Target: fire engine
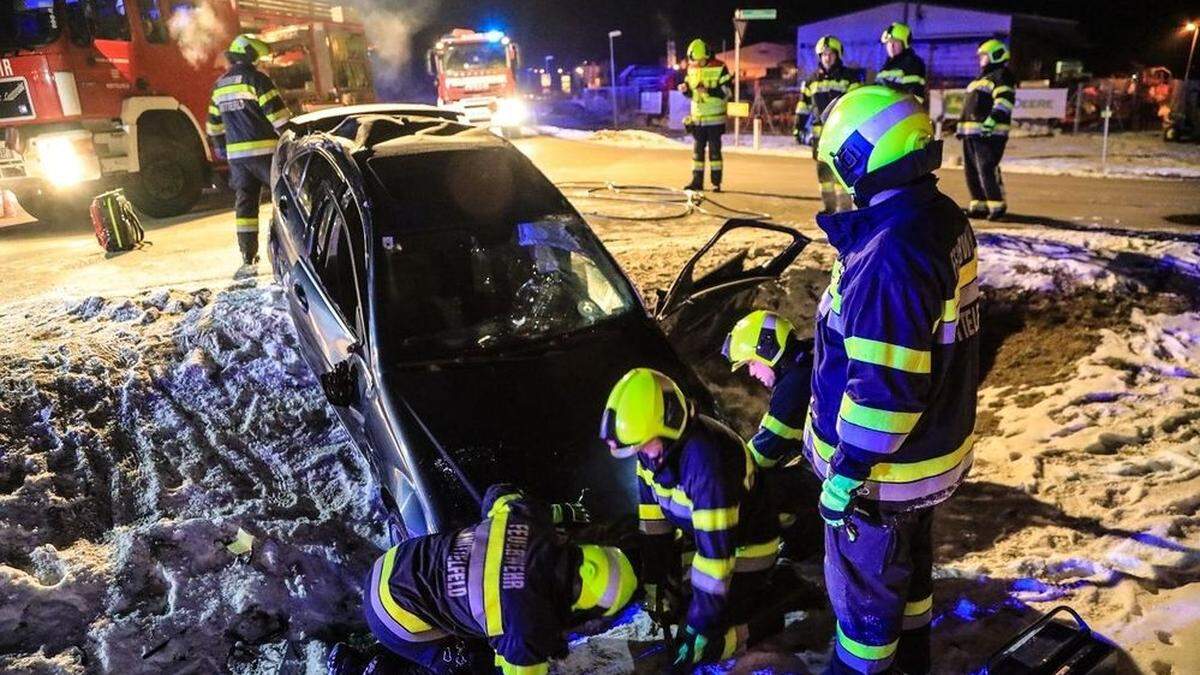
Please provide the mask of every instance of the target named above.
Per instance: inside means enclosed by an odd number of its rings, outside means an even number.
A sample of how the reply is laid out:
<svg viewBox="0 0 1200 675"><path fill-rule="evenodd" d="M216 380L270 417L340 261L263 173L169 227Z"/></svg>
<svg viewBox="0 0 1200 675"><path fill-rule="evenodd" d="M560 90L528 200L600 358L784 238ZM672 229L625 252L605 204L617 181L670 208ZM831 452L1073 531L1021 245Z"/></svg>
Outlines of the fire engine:
<svg viewBox="0 0 1200 675"><path fill-rule="evenodd" d="M520 126L528 116L527 105L518 97L515 73L519 65L519 53L517 45L501 31L478 32L468 29L457 28L442 37L427 54L427 67L430 75L436 77L439 106L455 109L464 114L469 122L504 128Z"/></svg>
<svg viewBox="0 0 1200 675"><path fill-rule="evenodd" d="M273 45L272 59L260 65L276 79L285 99L299 110L327 104L373 100L364 30L345 9L317 0L0 0L0 177L0 189L12 191L26 211L39 218L75 212L94 194L114 186L123 186L136 207L148 215L162 217L184 213L196 203L209 180L213 159L203 126L213 84L226 67L222 53L237 32L257 32Z"/></svg>

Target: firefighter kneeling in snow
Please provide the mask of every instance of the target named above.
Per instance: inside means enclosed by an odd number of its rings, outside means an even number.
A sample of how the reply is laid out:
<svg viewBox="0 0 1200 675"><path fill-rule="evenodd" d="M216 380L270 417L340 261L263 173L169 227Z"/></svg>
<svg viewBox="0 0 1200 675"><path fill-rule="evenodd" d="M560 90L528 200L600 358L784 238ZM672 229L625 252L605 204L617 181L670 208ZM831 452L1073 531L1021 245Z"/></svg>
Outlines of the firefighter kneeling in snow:
<svg viewBox="0 0 1200 675"><path fill-rule="evenodd" d="M746 645L783 628L782 613L756 612L763 600L761 592L767 585L780 547L777 516L770 510L764 489L756 481L755 465L741 439L731 430L712 418L696 413L677 385L666 375L648 368L636 368L627 373L611 390L601 422L601 436L616 457L638 456L639 514L643 561L643 581L647 586L648 604L655 610L664 596L679 560L674 534L677 528L694 543L696 552L690 571L692 594L673 667L690 673L694 664L727 658Z"/></svg>
<svg viewBox="0 0 1200 675"><path fill-rule="evenodd" d="M904 673L929 673L932 593L932 520L935 505L949 498L970 470L978 381L979 295L975 236L967 219L953 201L938 191L933 171L941 164L941 142L934 140L931 119L914 98L881 86L868 86L843 95L828 116L818 152L854 197L858 210L816 217L838 255L829 287L820 301L815 329L813 392L804 438L805 454L824 483L818 507L826 523L825 580L838 625L832 673L881 673L895 665Z"/></svg>
<svg viewBox="0 0 1200 675"><path fill-rule="evenodd" d="M956 133L963 141L963 161L971 200L968 212L972 217L986 217L990 220L1000 219L1006 214L1007 207L1000 167L1011 123L1012 112L1015 104L1015 77L1007 66L1010 56L1007 46L999 40L991 39L981 44L977 51L981 70L980 76L969 84Z"/></svg>
<svg viewBox="0 0 1200 675"><path fill-rule="evenodd" d="M257 263L260 193L269 183L272 157L280 134L291 115L270 77L255 68L253 63L269 54L269 45L251 35L243 34L233 40L226 53L230 68L215 84L208 112L206 128L215 156L229 161L231 186L235 191L235 220L238 244L245 266Z"/></svg>
<svg viewBox="0 0 1200 675"><path fill-rule="evenodd" d="M456 531L413 538L390 549L374 563L364 590L366 620L373 634L388 650L408 663L409 672L428 672L411 666L416 664L435 673L467 673L492 672L531 674L548 672L548 659L567 656L566 630L591 619L616 614L627 604L638 587L637 578L627 557L617 548L563 542L554 525L585 521L579 505L540 503L508 485L494 485L487 492L481 505L486 519L477 525ZM330 655L330 673L363 672L358 657L344 645L338 645ZM370 664L373 672L406 672L403 666L383 654Z"/></svg>

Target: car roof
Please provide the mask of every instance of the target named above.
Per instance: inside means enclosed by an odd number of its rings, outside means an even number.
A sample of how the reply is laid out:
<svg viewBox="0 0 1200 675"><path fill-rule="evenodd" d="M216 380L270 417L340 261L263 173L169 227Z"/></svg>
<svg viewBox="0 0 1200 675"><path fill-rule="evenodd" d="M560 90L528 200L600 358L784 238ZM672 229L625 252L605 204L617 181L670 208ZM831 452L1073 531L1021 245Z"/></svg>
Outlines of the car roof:
<svg viewBox="0 0 1200 675"><path fill-rule="evenodd" d="M410 103L376 103L347 106L338 106L320 109L312 112L302 114L292 119L295 124L306 125L334 118L343 119L348 116L368 114L388 114L417 115L442 118L456 121L462 118L461 112L424 104Z"/></svg>
<svg viewBox="0 0 1200 675"><path fill-rule="evenodd" d="M484 128L442 118L434 118L420 115L382 114L353 114L345 117L337 126L325 132L349 144L360 161L381 157L473 148L507 148L511 145Z"/></svg>

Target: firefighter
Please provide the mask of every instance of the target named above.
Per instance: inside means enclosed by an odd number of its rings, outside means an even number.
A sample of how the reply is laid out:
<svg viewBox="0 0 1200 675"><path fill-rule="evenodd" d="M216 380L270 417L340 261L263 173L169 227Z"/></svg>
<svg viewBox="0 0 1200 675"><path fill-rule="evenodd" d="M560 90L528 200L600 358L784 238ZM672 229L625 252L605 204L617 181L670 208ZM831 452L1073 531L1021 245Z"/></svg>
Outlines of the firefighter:
<svg viewBox="0 0 1200 675"><path fill-rule="evenodd" d="M995 221L1005 215L1007 208L1000 166L1007 140L1015 98L1015 77L1007 65L1010 59L1008 47L1001 40L991 39L982 43L977 51L981 71L979 77L968 85L956 134L963 141L963 158L967 184L971 198L968 214L973 217L984 217Z"/></svg>
<svg viewBox="0 0 1200 675"><path fill-rule="evenodd" d="M911 95L924 105L926 98L926 64L911 48L912 31L907 24L895 22L885 29L881 36L881 42L885 47L888 57L875 79L875 83L886 86Z"/></svg>
<svg viewBox="0 0 1200 675"><path fill-rule="evenodd" d="M253 67L255 62L269 54L269 45L252 35L242 33L233 40L226 53L230 68L215 84L208 110L207 131L215 156L229 162L231 187L235 190L235 221L238 244L245 266L254 265L258 259L258 217L261 189L269 184L272 157L280 134L289 120L290 113L270 77Z"/></svg>
<svg viewBox="0 0 1200 675"><path fill-rule="evenodd" d="M829 167L818 158L816 149L822 132L824 115L838 98L863 82L863 74L860 70L847 67L842 61L843 47L841 42L836 36L828 35L818 39L815 50L820 62L818 69L806 83L796 107L794 135L799 143L804 143L806 130L811 119L810 143L813 149L813 157L817 162L817 174L825 213L832 213L853 208L848 195L840 189Z"/></svg>
<svg viewBox="0 0 1200 675"><path fill-rule="evenodd" d="M577 505L547 505L504 483L490 487L482 502L483 522L454 531L413 538L391 548L376 560L366 582L364 603L367 626L388 651L372 659L367 672L403 671L400 663L409 663L411 672L466 673L493 672L532 674L548 672L548 659L567 656L566 630L591 619L612 616L628 604L639 584L628 558L617 548L588 544L576 545L559 536L555 526L586 521ZM340 674L362 672L362 657L344 645L339 645L329 654L329 672Z"/></svg>
<svg viewBox="0 0 1200 675"><path fill-rule="evenodd" d="M676 528L696 546L690 574L692 593L673 666L688 673L695 664L726 658L751 643L782 628L782 613L755 612L775 563L780 543L776 516L769 509L764 491L756 481L755 465L741 439L724 424L696 412L670 377L649 368L635 368L622 377L609 393L599 432L615 457L637 456L639 515L643 561L642 576L653 608L677 576Z"/></svg>
<svg viewBox="0 0 1200 675"><path fill-rule="evenodd" d="M832 672L880 673L894 666L905 674L930 672L929 629L932 600L932 519L935 505L949 498L970 470L978 383L979 293L975 236L966 217L937 187L933 171L940 166L942 146L923 107L912 98L880 85L851 91L836 103L826 122L818 151L860 207L852 212L816 217L837 255L831 282L820 301L815 329L813 393L803 440L806 454L824 483L818 507L826 524L825 581L838 626Z"/></svg>
<svg viewBox="0 0 1200 675"><path fill-rule="evenodd" d="M689 190L704 190L705 153L706 147L709 172L714 191L720 192L723 173L722 136L726 128L726 103L732 96L732 76L724 64L712 57L706 44L702 39L694 39L687 48L688 66L684 82L679 84L678 90L691 100L689 117L685 121L685 126L694 137L692 181L683 188Z"/></svg>

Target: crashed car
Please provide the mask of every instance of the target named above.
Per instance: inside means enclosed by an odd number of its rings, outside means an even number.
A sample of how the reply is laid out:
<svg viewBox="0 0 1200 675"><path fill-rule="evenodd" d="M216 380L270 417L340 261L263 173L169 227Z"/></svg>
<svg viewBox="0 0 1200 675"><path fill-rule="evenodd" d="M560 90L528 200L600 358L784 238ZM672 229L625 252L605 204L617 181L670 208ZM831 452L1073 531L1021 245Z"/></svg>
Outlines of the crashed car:
<svg viewBox="0 0 1200 675"><path fill-rule="evenodd" d="M511 143L445 115L407 107L338 108L301 116L279 142L271 178L274 213L268 244L274 276L284 289L302 352L346 428L374 467L395 539L467 524L477 518L479 500L490 484L506 480L553 501L583 499L594 515L632 521L637 500L633 460L616 460L597 437L600 416L609 388L632 366L650 366L672 375L705 412L715 412L714 400L659 326L665 320L694 335L713 321L698 311L701 299L733 294L781 274L809 240L791 229L750 221L729 221L689 263L673 286L649 309L629 279L563 194ZM694 279L697 261L725 234L744 228L768 228L784 236L779 254L751 267L739 256Z"/></svg>

